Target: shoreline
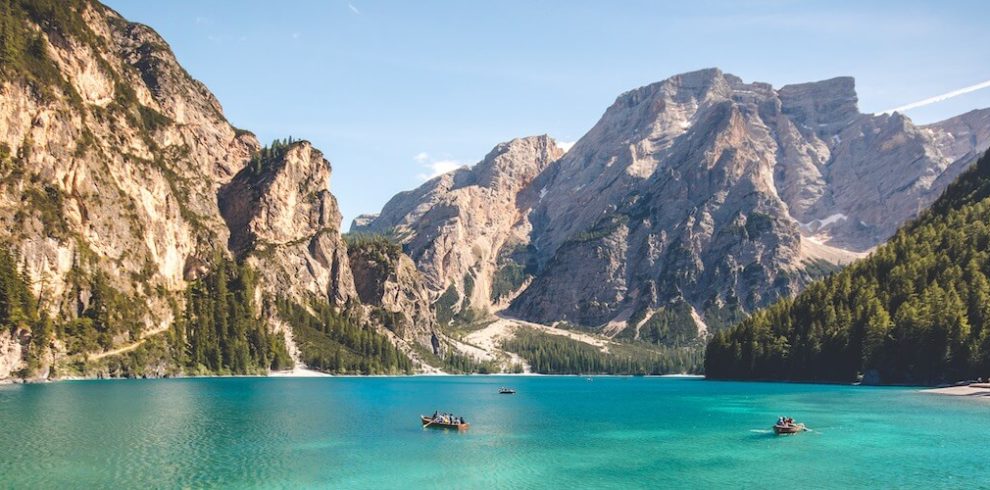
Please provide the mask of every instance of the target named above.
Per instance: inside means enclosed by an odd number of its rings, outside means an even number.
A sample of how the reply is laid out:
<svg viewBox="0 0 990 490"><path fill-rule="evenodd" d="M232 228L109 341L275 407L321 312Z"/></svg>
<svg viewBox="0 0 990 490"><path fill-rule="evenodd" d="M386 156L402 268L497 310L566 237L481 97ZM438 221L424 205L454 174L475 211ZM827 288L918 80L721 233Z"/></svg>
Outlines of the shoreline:
<svg viewBox="0 0 990 490"><path fill-rule="evenodd" d="M40 384L79 381L113 381L167 379L255 378L286 378L290 379L305 378L402 378L466 376L477 377L541 377L630 378L662 378L685 379L704 379L704 375L684 374L644 375L614 374L552 374L530 373L430 373L400 374L330 374L306 368L297 367L291 370L281 371L272 371L267 374L223 375L188 375L168 376L149 378L131 378L67 377L56 379L26 379L14 378L0 379L0 385L17 384Z"/></svg>
<svg viewBox="0 0 990 490"><path fill-rule="evenodd" d="M981 399L986 401L990 401L990 383L972 383L974 384L947 387L923 389L919 391L922 393L946 396L963 397L972 397Z"/></svg>
<svg viewBox="0 0 990 490"><path fill-rule="evenodd" d="M367 375L357 374L330 374L303 367L297 367L291 370L279 371L271 371L266 374L236 375L184 375L155 378L122 378L68 377L57 379L28 379L10 378L0 379L0 387L21 384L44 384L64 382L117 381L160 379L259 378L305 379L324 378L405 378L462 376L479 377L568 377L598 378L658 378L707 380L704 375L688 374L644 375L614 374L552 374L530 373L464 373L460 374L450 373L380 374ZM990 383L976 383L944 387L935 387L919 385L862 385L858 383L835 383L758 380L712 380L719 381L761 383L812 384L858 386L868 386L874 388L916 388L915 393L955 397L967 397L979 399L985 402L990 402Z"/></svg>

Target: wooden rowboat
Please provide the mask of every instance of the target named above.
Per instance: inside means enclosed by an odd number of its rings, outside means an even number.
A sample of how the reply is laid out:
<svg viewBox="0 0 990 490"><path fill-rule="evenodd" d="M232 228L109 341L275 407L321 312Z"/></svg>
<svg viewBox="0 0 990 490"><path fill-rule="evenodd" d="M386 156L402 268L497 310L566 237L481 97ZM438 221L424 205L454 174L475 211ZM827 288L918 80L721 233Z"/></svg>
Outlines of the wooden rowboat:
<svg viewBox="0 0 990 490"><path fill-rule="evenodd" d="M789 424L775 424L773 427L774 433L778 435L787 435L794 434L805 431L807 429L803 423L791 423Z"/></svg>
<svg viewBox="0 0 990 490"><path fill-rule="evenodd" d="M466 430L469 428L470 424L466 423L457 424L455 423L450 424L433 421L432 417L425 416L421 416L421 420L424 427L445 429Z"/></svg>

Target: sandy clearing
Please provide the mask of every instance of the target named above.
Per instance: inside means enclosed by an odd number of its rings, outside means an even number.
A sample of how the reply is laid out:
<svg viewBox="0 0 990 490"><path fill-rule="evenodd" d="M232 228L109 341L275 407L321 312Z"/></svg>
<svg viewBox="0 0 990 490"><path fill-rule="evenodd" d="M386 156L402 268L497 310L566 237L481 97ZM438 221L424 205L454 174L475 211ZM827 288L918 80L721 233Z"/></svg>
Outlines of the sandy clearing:
<svg viewBox="0 0 990 490"><path fill-rule="evenodd" d="M802 261L820 259L833 263L841 265L846 265L856 260L866 257L872 250L864 252L855 252L832 246L825 244L820 238L811 236L802 236L800 243L800 258Z"/></svg>
<svg viewBox="0 0 990 490"><path fill-rule="evenodd" d="M472 332L466 336L464 340L469 343L491 353L502 353L509 358L509 367L517 364L523 366L524 373L531 373L531 366L521 357L515 353L502 349L501 344L504 340L514 337L518 325L506 320L499 319L482 329Z"/></svg>
<svg viewBox="0 0 990 490"><path fill-rule="evenodd" d="M481 362L495 361L496 359L494 352L487 350L481 348L463 341L458 340L452 337L444 336L444 339L459 352Z"/></svg>
<svg viewBox="0 0 990 490"><path fill-rule="evenodd" d="M498 323L502 321L534 329L548 334L562 336L566 337L597 347L603 352L608 352L608 347L613 343L607 339L580 332L557 328L545 325L517 319L499 313L496 315L499 319Z"/></svg>
<svg viewBox="0 0 990 490"><path fill-rule="evenodd" d="M296 377L300 378L323 377L332 377L332 375L314 370L299 366L295 366L292 370L278 371L269 371L268 376L271 377Z"/></svg>

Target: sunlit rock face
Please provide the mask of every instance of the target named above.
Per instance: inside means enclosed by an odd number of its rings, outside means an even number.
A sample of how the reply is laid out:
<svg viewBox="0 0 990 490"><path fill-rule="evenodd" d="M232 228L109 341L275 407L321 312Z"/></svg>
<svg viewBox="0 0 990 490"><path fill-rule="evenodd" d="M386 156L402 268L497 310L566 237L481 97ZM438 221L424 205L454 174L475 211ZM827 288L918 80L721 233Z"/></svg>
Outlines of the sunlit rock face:
<svg viewBox="0 0 990 490"><path fill-rule="evenodd" d="M506 299L513 291L504 291L504 295L493 295L493 283L508 259L505 252L519 248L525 250L531 228L528 219L529 210L539 199L539 191L531 189L530 182L564 153L552 138L544 135L517 139L497 145L484 159L473 167L459 169L432 179L416 189L396 195L375 218L363 217L352 224L351 231L361 233L388 233L399 239L416 264L434 297L451 288L456 308L471 308L488 312L494 304Z"/></svg>
<svg viewBox="0 0 990 490"><path fill-rule="evenodd" d="M564 321L589 327L605 327L612 334L670 305L687 305L699 332L800 290L811 279L834 266L860 257L924 208L990 144L990 110L976 111L932 125L916 126L902 114L876 115L859 113L853 78L846 77L781 87L747 82L715 68L680 75L622 94L585 136L566 152L558 151L519 173L514 186L497 179L482 179L486 162L442 176L392 199L378 216L364 216L351 229L392 233L404 243L436 296L453 286L471 305L508 306L510 314L545 323ZM498 206L464 198L470 193L513 205Z"/></svg>
<svg viewBox="0 0 990 490"><path fill-rule="evenodd" d="M99 3L81 0L65 3L66 18L40 25L26 15L17 19L28 32L36 32L44 61L31 61L45 68L45 78L15 72L0 78L0 241L12 250L43 310L59 325L73 320L90 306L93 281L97 278L127 301L118 313L137 326L111 340L114 345L126 345L144 335L162 332L172 324L181 308L188 283L208 272L215 259L239 257L256 267L264 295L284 294L300 301L324 298L337 306L357 298L339 228L340 214L329 188L330 164L306 142L295 143L280 160L256 175L245 168L260 147L254 135L229 125L215 96L180 66L164 40L149 27L129 22ZM0 379L21 368L20 348L30 342L31 332L18 331L0 339ZM38 376L47 376L48 365L61 358L65 347L57 337L43 357Z"/></svg>

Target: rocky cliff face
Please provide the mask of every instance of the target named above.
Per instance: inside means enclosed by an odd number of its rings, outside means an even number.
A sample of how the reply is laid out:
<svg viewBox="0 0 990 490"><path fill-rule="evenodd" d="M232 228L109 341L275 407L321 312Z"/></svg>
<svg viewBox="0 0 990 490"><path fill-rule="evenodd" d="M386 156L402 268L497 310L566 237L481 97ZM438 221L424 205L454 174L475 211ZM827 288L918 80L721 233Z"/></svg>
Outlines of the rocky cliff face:
<svg viewBox="0 0 990 490"><path fill-rule="evenodd" d="M348 249L348 257L358 296L361 302L379 308L376 312L383 324L401 338L416 343L429 349L436 355L441 355L440 338L436 330L437 322L431 306L431 298L420 273L411 259L403 253L400 246L382 239L363 239L359 237L352 241Z"/></svg>
<svg viewBox="0 0 990 490"><path fill-rule="evenodd" d="M436 298L449 289L443 296L444 308L459 311L473 310L485 312L521 285L506 279L509 274L515 280L522 277L522 265L512 260L512 251L526 248L530 226L528 219L529 208L538 198L528 184L564 152L548 135L517 139L498 145L480 162L471 168L463 168L433 179L414 190L394 196L377 217L363 216L352 224L351 231L362 233L388 233L400 239L423 275L426 284Z"/></svg>
<svg viewBox="0 0 990 490"><path fill-rule="evenodd" d="M99 4L79 1L60 4L38 3L35 12L16 7L12 18L24 29L35 30L30 47L5 62L0 87L0 173L0 239L13 247L44 310L55 318L73 318L88 306L91 278L99 274L112 288L138 305L135 317L142 328L116 334L119 342L166 328L173 321L168 292L180 290L209 257L215 243L225 243L229 232L218 212L215 194L244 164L259 147L253 135L237 131L225 121L218 101L178 65L165 43L152 29L128 22Z"/></svg>
<svg viewBox="0 0 990 490"><path fill-rule="evenodd" d="M641 327L669 318L692 324L698 332L734 321L744 312L797 292L814 276L860 256L890 236L899 225L925 207L990 144L990 110L976 111L936 124L916 127L906 116L860 114L852 77L775 88L766 83L748 83L714 68L681 75L621 95L596 125L565 154L548 155L554 163L536 165L537 174L523 173L515 188L515 207L451 205L472 185L485 190L474 170L457 170L392 199L379 216L362 217L367 224L352 227L380 232L391 231L403 239L435 292L451 286L464 293L464 282L488 294L499 280L500 258L518 266L506 289L523 288L508 310L514 315L544 323L564 321L638 338ZM492 226L488 208L512 214L514 226ZM494 235L512 239L476 241ZM465 270L474 281L461 280ZM487 276L469 273L486 269Z"/></svg>
<svg viewBox="0 0 990 490"><path fill-rule="evenodd" d="M129 22L97 2L82 0L63 1L2 1L0 65L0 245L11 250L43 312L58 325L36 376L47 377L51 363L134 346L174 325L189 283L209 272L217 257L237 257L259 272L258 305L269 305L268 297L286 296L302 305L314 299L340 305L358 300L339 227L340 215L329 188L330 164L307 142L298 142L262 150L254 136L229 125L216 98L178 64L165 41L148 27ZM27 327L12 325L0 338L0 379L21 368L33 333ZM99 335L99 345L78 340ZM93 311L94 305L108 305L112 311Z"/></svg>
<svg viewBox="0 0 990 490"><path fill-rule="evenodd" d="M688 303L709 325L798 291L809 280L808 265L846 260L884 241L901 224L929 204L988 144L985 111L921 128L902 115L861 115L851 77L775 88L763 83L748 83L714 69L686 74L621 95L587 136L535 181L545 196L532 212L532 237L541 267L540 275L513 304L512 312L539 321L565 320L594 327L616 320L637 325L670 303Z"/></svg>
<svg viewBox="0 0 990 490"><path fill-rule="evenodd" d="M218 196L220 211L231 231L229 245L231 251L245 259L258 270L269 293L273 295L286 295L303 305L314 299L340 305L357 298L347 256L347 249L340 235L339 225L341 218L336 200L329 190L331 169L330 163L307 142L297 142L269 149L250 163L219 191Z"/></svg>

